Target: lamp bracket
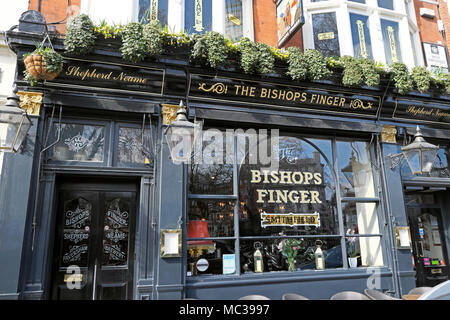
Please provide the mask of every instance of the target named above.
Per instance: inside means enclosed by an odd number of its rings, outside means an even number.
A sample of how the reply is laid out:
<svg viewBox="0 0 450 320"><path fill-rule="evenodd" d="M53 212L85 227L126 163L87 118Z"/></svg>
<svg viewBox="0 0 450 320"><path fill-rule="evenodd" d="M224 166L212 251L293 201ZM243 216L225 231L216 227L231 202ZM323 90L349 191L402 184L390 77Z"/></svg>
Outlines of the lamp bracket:
<svg viewBox="0 0 450 320"><path fill-rule="evenodd" d="M393 155L389 154L388 156L390 160L391 165L390 166L390 167L392 170L396 168L402 161L404 156L403 153L398 153L400 154L395 154Z"/></svg>

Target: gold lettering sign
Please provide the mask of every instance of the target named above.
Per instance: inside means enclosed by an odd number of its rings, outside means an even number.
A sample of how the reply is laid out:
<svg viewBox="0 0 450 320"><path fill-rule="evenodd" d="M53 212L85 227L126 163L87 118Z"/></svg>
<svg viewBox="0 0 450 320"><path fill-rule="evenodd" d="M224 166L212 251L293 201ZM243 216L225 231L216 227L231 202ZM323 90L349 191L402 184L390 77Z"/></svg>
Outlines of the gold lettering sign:
<svg viewBox="0 0 450 320"><path fill-rule="evenodd" d="M64 282L82 282L83 274L65 274L64 277Z"/></svg>
<svg viewBox="0 0 450 320"><path fill-rule="evenodd" d="M335 32L328 32L326 33L319 33L318 36L318 40L326 40L333 39L335 38L334 33Z"/></svg>
<svg viewBox="0 0 450 320"><path fill-rule="evenodd" d="M151 0L150 3L150 20L158 20L158 0Z"/></svg>
<svg viewBox="0 0 450 320"><path fill-rule="evenodd" d="M363 58L367 58L368 56L367 51L365 38L364 31L364 24L361 20L357 20L356 22L358 29L359 38L360 42L360 53Z"/></svg>
<svg viewBox="0 0 450 320"><path fill-rule="evenodd" d="M261 215L261 227L265 228L275 226L287 226L291 227L298 226L313 226L319 228L320 226L320 213L316 212L312 214L298 213L281 214L267 213L263 212Z"/></svg>
<svg viewBox="0 0 450 320"><path fill-rule="evenodd" d="M389 40L390 47L392 59L393 62L399 62L397 54L396 47L395 35L394 30L392 26L388 26L387 28Z"/></svg>
<svg viewBox="0 0 450 320"><path fill-rule="evenodd" d="M199 32L201 32L204 30L202 20L202 16L203 12L202 7L202 0L195 0L194 17L195 21L194 25L194 29Z"/></svg>
<svg viewBox="0 0 450 320"><path fill-rule="evenodd" d="M99 72L96 68L90 69L83 69L79 67L70 65L65 72L66 75L78 78L83 81L92 79L103 80L117 81L129 83L134 84L147 84L147 78L131 75L126 74L128 73L122 72L118 73L113 71L107 72Z"/></svg>
<svg viewBox="0 0 450 320"><path fill-rule="evenodd" d="M311 104L328 106L329 107L344 108L348 102L350 109L371 110L375 109L373 102L365 102L360 99L353 99L348 101L345 97L319 94L313 94L299 90L289 90L266 88L259 88L254 86L238 85L229 86L221 82L210 85L204 82L198 83L198 90L209 93L211 92L220 95L226 95L227 93L231 93L235 96L260 98L274 100L280 100L290 102L306 103Z"/></svg>

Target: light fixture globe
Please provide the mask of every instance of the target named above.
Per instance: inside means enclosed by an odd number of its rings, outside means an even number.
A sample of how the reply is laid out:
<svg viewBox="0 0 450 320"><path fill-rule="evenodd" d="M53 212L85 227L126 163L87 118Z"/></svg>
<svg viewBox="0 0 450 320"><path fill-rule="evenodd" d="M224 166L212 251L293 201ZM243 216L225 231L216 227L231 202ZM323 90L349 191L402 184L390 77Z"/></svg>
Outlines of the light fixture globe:
<svg viewBox="0 0 450 320"><path fill-rule="evenodd" d="M11 152L15 153L19 151L32 124L26 112L19 107L19 99L14 92L7 99L7 101L4 105L0 106L0 152Z"/></svg>
<svg viewBox="0 0 450 320"><path fill-rule="evenodd" d="M188 121L186 111L184 106L183 101L180 101L180 107L177 112L177 116L174 122L169 125L165 132L167 142L170 152L173 163L181 162L186 163L191 159L192 150L196 139L200 131L200 125Z"/></svg>
<svg viewBox="0 0 450 320"><path fill-rule="evenodd" d="M437 155L440 147L429 143L425 141L421 132L419 126L417 126L415 137L413 142L410 144L401 148L402 153L408 164L413 175L426 174L430 174L434 164Z"/></svg>

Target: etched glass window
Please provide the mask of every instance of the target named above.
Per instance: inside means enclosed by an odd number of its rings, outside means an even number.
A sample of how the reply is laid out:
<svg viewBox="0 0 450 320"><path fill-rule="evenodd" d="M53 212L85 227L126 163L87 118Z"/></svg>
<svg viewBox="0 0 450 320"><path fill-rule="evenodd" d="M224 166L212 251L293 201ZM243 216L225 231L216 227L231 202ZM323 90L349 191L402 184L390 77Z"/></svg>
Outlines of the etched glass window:
<svg viewBox="0 0 450 320"><path fill-rule="evenodd" d="M128 253L129 227L129 218L130 206L128 201L124 201L120 198L115 198L107 204L107 211L104 216L103 243L103 265L122 265L127 263Z"/></svg>
<svg viewBox="0 0 450 320"><path fill-rule="evenodd" d="M140 128L136 128L120 127L119 131L118 148L118 163L127 163L144 164L149 161L151 156L150 152L151 138L149 130L144 130L144 134Z"/></svg>
<svg viewBox="0 0 450 320"><path fill-rule="evenodd" d="M81 267L87 266L88 250L89 239L91 230L92 206L90 202L81 197L76 199L67 201L64 204L64 213L62 249L62 266L64 267L75 264Z"/></svg>
<svg viewBox="0 0 450 320"><path fill-rule="evenodd" d="M66 161L104 162L105 132L105 126L76 124L63 123L61 126L61 132L58 140L58 124L54 124L54 130L53 141L58 141L53 149L51 160Z"/></svg>

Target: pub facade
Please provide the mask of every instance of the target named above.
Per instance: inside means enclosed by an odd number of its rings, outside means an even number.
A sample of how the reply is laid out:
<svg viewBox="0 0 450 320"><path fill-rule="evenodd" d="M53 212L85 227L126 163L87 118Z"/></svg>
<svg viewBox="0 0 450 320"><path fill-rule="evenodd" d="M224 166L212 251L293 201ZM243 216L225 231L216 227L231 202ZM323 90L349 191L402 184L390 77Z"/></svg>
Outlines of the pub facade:
<svg viewBox="0 0 450 320"><path fill-rule="evenodd" d="M167 51L158 58L136 63L125 62L121 57L118 40L98 40L92 54L82 56L65 55L63 39L52 39L53 47L64 55L64 68L56 78L32 87L23 78L23 55L33 50L34 43L42 41L42 33L22 29L7 31L8 42L18 57L16 83L22 107L29 108L33 125L19 153L5 154L1 181L2 239L5 271L1 276L2 297L21 299L236 299L249 294L260 294L276 300L286 293L297 293L312 299L327 299L339 291L360 291L371 287L400 297L416 286L432 286L448 279L448 250L450 242L450 217L448 156L450 112L448 96L438 92L399 94L387 78L378 87L347 88L342 86L335 75L326 80L295 82L280 73L263 76L248 75L231 63L226 67L215 69L193 62L184 50ZM167 131L180 113L180 100L186 105L187 120L201 126L202 130L192 143L191 161L177 164ZM412 143L416 135L439 147L430 174L412 175L409 164L416 161L403 155L401 148Z"/></svg>

